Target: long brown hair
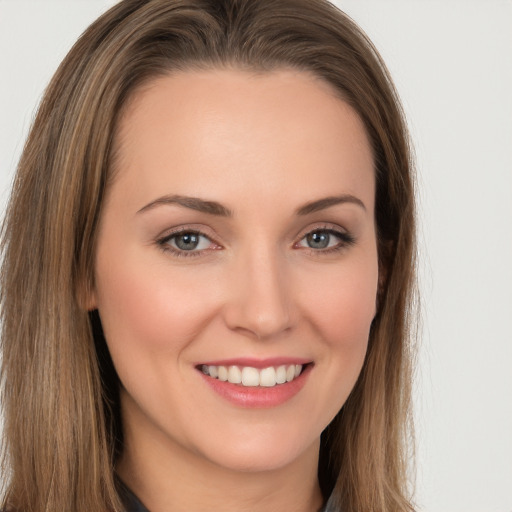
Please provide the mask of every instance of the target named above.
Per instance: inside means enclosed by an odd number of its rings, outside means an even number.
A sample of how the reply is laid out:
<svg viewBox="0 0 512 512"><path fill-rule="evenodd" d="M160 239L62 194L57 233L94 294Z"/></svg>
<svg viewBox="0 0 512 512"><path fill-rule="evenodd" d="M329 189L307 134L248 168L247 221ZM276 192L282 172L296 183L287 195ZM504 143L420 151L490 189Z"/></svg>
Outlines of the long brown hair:
<svg viewBox="0 0 512 512"><path fill-rule="evenodd" d="M177 69L231 67L263 71L286 67L311 72L331 84L360 115L372 145L376 178L376 219L380 267L378 311L371 328L368 351L362 372L347 402L322 435L319 471L321 488L339 510L393 512L412 511L406 484L410 439L411 336L415 248L414 196L410 150L401 106L386 68L371 42L349 17L324 0L124 0L103 15L87 29L62 63L46 91L20 161L2 233L1 304L2 336L2 399L4 411L4 473L7 480L3 506L15 511L119 511L120 505L115 484L114 467L123 442L117 393L119 385L96 317L83 307L83 296L94 286L93 267L96 235L104 194L113 170L116 124L129 97L145 82Z"/></svg>

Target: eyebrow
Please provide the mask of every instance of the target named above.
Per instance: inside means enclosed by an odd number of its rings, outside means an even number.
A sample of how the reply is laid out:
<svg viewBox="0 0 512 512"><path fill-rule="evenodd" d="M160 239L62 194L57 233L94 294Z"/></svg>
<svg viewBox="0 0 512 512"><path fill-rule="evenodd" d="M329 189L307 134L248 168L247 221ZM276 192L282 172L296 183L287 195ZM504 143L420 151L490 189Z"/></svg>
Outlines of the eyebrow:
<svg viewBox="0 0 512 512"><path fill-rule="evenodd" d="M227 217L232 216L232 212L227 208L219 203L214 201L209 201L194 197L175 195L165 195L149 203L139 210L137 213L141 213L152 209L161 205L178 205L201 212L213 215Z"/></svg>
<svg viewBox="0 0 512 512"><path fill-rule="evenodd" d="M366 208L363 202L358 198L352 195L348 194L344 194L339 196L332 196L309 202L297 209L296 213L301 216L310 214L330 207L335 205L349 203L359 206L366 211Z"/></svg>
<svg viewBox="0 0 512 512"><path fill-rule="evenodd" d="M212 215L226 217L230 217L233 215L231 210L216 201L209 201L194 197L175 195L165 195L149 203L136 212L141 213L162 205L177 205ZM302 216L310 214L340 204L351 203L359 206L366 211L364 203L358 198L349 194L345 194L338 196L332 196L309 202L297 209L295 214Z"/></svg>

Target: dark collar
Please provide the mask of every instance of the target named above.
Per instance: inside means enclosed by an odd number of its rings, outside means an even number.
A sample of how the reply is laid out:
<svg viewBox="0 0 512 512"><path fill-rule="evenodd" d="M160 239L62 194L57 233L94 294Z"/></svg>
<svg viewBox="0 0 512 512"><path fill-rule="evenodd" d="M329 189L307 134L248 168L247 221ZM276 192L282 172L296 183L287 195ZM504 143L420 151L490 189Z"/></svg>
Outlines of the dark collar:
<svg viewBox="0 0 512 512"><path fill-rule="evenodd" d="M116 483L120 498L125 508L125 512L149 512L148 510L125 484L118 478Z"/></svg>

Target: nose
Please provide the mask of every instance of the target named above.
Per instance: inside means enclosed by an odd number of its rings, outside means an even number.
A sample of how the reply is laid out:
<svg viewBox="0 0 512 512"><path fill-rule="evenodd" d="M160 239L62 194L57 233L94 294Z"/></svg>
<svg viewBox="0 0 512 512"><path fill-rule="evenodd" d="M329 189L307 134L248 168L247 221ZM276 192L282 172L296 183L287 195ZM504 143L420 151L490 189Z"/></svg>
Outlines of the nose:
<svg viewBox="0 0 512 512"><path fill-rule="evenodd" d="M224 313L226 323L230 329L238 331L261 340L276 337L292 328L297 320L291 292L291 285L285 263L269 251L260 251L259 253L240 257L230 270L229 281L229 297L225 304Z"/></svg>

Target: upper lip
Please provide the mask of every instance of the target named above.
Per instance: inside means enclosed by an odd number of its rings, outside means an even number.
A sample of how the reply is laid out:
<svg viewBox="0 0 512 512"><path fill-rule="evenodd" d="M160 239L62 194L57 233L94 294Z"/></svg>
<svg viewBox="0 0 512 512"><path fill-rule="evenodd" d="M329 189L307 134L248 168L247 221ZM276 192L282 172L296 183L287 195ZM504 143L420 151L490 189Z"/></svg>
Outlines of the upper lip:
<svg viewBox="0 0 512 512"><path fill-rule="evenodd" d="M261 369L271 367L276 367L284 365L290 365L295 364L300 365L304 365L312 362L311 359L296 357L283 356L285 357L257 358L244 357L216 360L204 361L198 364L199 367L203 365L210 366L228 366L251 367Z"/></svg>

